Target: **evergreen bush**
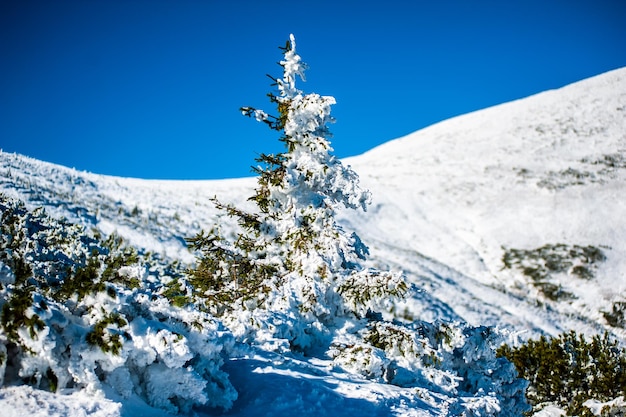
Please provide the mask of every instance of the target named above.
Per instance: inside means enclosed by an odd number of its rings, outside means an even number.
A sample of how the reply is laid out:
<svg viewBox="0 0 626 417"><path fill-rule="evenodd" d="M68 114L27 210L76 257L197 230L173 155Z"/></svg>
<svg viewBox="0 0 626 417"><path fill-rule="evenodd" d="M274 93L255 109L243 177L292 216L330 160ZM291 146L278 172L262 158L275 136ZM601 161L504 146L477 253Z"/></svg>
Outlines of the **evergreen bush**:
<svg viewBox="0 0 626 417"><path fill-rule="evenodd" d="M119 236L113 235L102 241L99 234L89 235L82 227L48 217L42 209L30 210L22 203L0 195L0 211L2 218L0 229L0 384L26 384L53 391L67 388L97 390L106 384L121 396L140 395L151 404L171 412L188 411L195 405L230 407L237 395L227 376L220 368L233 342L232 335L223 329L218 321L206 313L174 307L178 298L168 299L169 289L183 274L179 264L165 263L152 254L141 254L126 245Z"/></svg>
<svg viewBox="0 0 626 417"><path fill-rule="evenodd" d="M527 393L528 402L533 406L533 412L537 412L548 403L555 404L566 410L568 415L589 417L594 414L583 404L589 400L608 402L620 396L626 397L626 350L618 345L617 341L611 339L607 332L602 336L595 335L589 342L583 336L571 331L552 338L543 336L536 340L530 340L515 349L506 344L499 348L498 355L505 357L514 363L521 377L529 381Z"/></svg>
<svg viewBox="0 0 626 417"><path fill-rule="evenodd" d="M599 263L606 260L606 256L601 248L590 245L586 246L559 244L548 244L531 250L508 248L503 248L504 253L502 259L504 268L521 270L522 274L530 278L530 283L535 287L548 299L552 301L565 301L575 299L575 295L563 288L556 278L560 273L580 279L590 280L594 278L596 269Z"/></svg>

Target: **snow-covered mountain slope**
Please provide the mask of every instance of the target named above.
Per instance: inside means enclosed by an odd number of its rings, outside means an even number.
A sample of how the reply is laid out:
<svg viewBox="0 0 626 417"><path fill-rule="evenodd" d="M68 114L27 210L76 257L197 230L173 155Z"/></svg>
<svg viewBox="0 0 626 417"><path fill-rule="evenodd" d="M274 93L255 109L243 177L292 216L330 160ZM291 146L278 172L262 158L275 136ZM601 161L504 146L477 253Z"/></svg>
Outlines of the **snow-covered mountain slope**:
<svg viewBox="0 0 626 417"><path fill-rule="evenodd" d="M355 230L371 250L371 263L403 270L422 290L400 308L406 318L462 320L475 324L508 326L529 336L539 332L556 333L570 328L593 334L605 328L624 339L624 313L626 302L626 197L626 69L620 69L559 89L448 120L382 145L363 155L345 160L361 177L362 184L373 192L373 204L367 213L347 212L339 214L347 230ZM209 197L217 196L221 201L245 204L255 185L255 178L214 181L161 181L111 177L82 172L13 154L0 153L0 192L25 200L31 207L43 205L49 213L96 228L106 234L117 231L133 245L191 263L194 257L185 248L184 239L227 219L220 219Z"/></svg>
<svg viewBox="0 0 626 417"><path fill-rule="evenodd" d="M348 161L361 176L362 183L372 191L375 202L371 211L364 215L352 214L344 220L361 233L363 239L376 249L373 256L399 266L425 265L414 260L421 257L449 269L444 279L434 279L429 288L433 295L468 320L478 322L494 320L530 328L536 326L546 331L563 330L571 326L582 330L596 328L601 324L622 322L626 289L626 69L620 69L559 89L448 120L386 144ZM506 253L521 262L521 268L506 268L503 259ZM522 274L522 267L539 269L534 273ZM595 256L597 261L584 263ZM565 273L578 265L580 269Z"/></svg>
<svg viewBox="0 0 626 417"><path fill-rule="evenodd" d="M116 231L136 247L163 254L171 258L192 262L193 257L186 248L185 238L192 237L203 228L210 228L217 220L218 213L210 199L216 195L226 202L244 202L254 186L254 178L213 181L167 181L114 177L82 172L15 154L0 153L2 171L0 175L0 190L8 196L24 200L29 207L44 206L48 213L56 217L64 217L73 222L96 228L106 234Z"/></svg>

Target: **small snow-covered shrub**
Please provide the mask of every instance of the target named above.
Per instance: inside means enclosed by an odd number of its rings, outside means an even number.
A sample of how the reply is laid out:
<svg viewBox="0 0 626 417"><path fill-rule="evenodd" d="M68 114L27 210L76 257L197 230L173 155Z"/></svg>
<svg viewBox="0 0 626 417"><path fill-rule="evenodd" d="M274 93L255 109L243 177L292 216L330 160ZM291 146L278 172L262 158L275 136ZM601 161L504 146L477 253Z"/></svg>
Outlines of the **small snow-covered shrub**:
<svg viewBox="0 0 626 417"><path fill-rule="evenodd" d="M553 338L541 337L537 340L530 340L515 349L505 344L499 349L498 354L507 358L514 363L521 377L529 381L530 385L527 391L527 397L535 412L543 408L547 403L555 404L565 409L568 415L589 416L593 415L589 408L585 406L585 402L590 400L604 402L610 401L620 396L626 398L626 350L619 347L618 342L611 340L607 332L602 336L594 335L589 343L583 336L572 331Z"/></svg>
<svg viewBox="0 0 626 417"><path fill-rule="evenodd" d="M610 311L604 311L603 315L605 319L608 324L614 327L626 328L626 320L625 316L626 310L626 302L622 301L616 301L612 303Z"/></svg>
<svg viewBox="0 0 626 417"><path fill-rule="evenodd" d="M531 279L531 284L537 288L545 297L553 301L560 301L575 298L574 294L565 290L555 279L556 274L564 274L581 279L589 280L594 278L597 264L605 260L606 256L602 249L591 245L587 246L559 244L547 244L541 247L530 250L505 248L502 260L505 269L519 269L523 274Z"/></svg>
<svg viewBox="0 0 626 417"><path fill-rule="evenodd" d="M409 324L393 323L372 319L359 328L355 326L349 335L344 333L327 352L336 365L352 373L360 374L364 377L405 387L425 387L432 391L450 396L450 409L455 416L481 416L520 415L530 408L525 399L526 381L518 377L515 367L509 360L496 356L496 349L504 339L504 335L492 328L417 321Z"/></svg>
<svg viewBox="0 0 626 417"><path fill-rule="evenodd" d="M23 204L0 195L2 222L0 229L0 383L5 384L26 383L44 389L55 391L67 388L97 390L107 384L125 398L136 393L153 405L172 412L189 411L195 404L229 408L237 395L221 367L224 357L233 344L235 339L208 313L172 306L170 301L161 294L168 290L162 282L175 281L182 273L177 265L165 264L153 256L141 255L134 249L125 246L119 237L111 236L104 241L88 235L82 227L49 218L42 210L29 211Z"/></svg>
<svg viewBox="0 0 626 417"><path fill-rule="evenodd" d="M626 402L624 396L620 396L612 400L603 402L595 400L588 400L583 403L583 406L590 410L593 416L608 417L623 417L626 413Z"/></svg>
<svg viewBox="0 0 626 417"><path fill-rule="evenodd" d="M446 369L450 369L460 378L458 390L462 395L461 407L465 416L477 416L520 415L531 408L524 397L528 382L521 378L513 364L508 359L497 356L497 348L505 341L505 335L493 328L482 326L476 327L464 326L461 341L449 352L445 361ZM472 394L466 398L464 393Z"/></svg>
<svg viewBox="0 0 626 417"><path fill-rule="evenodd" d="M442 355L444 350L443 332L453 330L442 325L441 329L435 325L423 322L416 322L412 324L393 323L382 320L375 316L370 316L368 320L362 320L348 332L337 338L327 353L336 365L350 372L362 375L367 378L402 386L426 386L440 388L445 385L451 391L457 384L453 375L438 370L444 359ZM360 360L350 360L355 356L353 352L358 352ZM376 372L372 372L372 365L376 365ZM375 362L370 357L377 357Z"/></svg>
<svg viewBox="0 0 626 417"><path fill-rule="evenodd" d="M328 352L335 365L353 374L358 374L370 379L381 381L387 381L394 376L390 374L390 361L383 350L367 343L357 341L353 344L347 344L336 343L332 344Z"/></svg>

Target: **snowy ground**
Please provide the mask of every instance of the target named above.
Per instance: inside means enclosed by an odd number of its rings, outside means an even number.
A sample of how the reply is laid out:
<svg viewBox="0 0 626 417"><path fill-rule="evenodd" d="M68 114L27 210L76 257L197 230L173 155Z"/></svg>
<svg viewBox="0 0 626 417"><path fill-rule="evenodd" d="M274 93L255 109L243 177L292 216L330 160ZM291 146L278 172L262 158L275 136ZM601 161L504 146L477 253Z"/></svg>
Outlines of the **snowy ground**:
<svg viewBox="0 0 626 417"><path fill-rule="evenodd" d="M326 416L428 416L445 415L446 398L425 389L396 387L388 384L378 384L351 376L343 372L328 369L328 363L314 360L294 359L265 352L260 354L233 360L224 367L239 392L239 398L231 410L224 412L213 409L197 410L198 415L243 417L252 416L283 416L294 415L315 417ZM1 388L0 393L0 403L3 417L22 417L27 414L33 417L163 417L172 415L162 410L151 407L137 397L123 399L111 392L92 394L83 391L55 394L25 386Z"/></svg>
<svg viewBox="0 0 626 417"><path fill-rule="evenodd" d="M429 320L438 319L499 326L528 337L542 333L555 334L570 328L590 335L607 329L625 342L626 331L607 322L606 313L626 300L626 157L626 69L621 69L557 90L448 120L374 149L363 155L345 160L361 176L361 183L373 193L373 203L367 213L342 213L341 220L346 230L355 230L370 248L372 265L402 270L422 291L398 307L405 316ZM136 246L191 263L194 257L184 248L184 239L220 220L209 198L215 195L225 202L244 204L256 182L252 178L220 181L153 181L111 177L85 173L12 154L0 153L0 192L25 200L32 207L43 205L50 214L94 227L106 234L116 231ZM360 415L446 415L446 401L425 390L420 397L416 390L367 382L331 368L321 359L287 357L260 351L250 351L224 366L240 396L232 409L223 415L241 416L268 415L339 416ZM166 415L136 399L122 401L111 392L103 397L84 392L55 395L27 387L7 387L0 390L0 407L3 416L153 416ZM503 268L504 248L529 250L556 244L600 247L607 258L593 267L592 279L582 279L558 272L549 279L573 297L556 300L547 299L521 270ZM544 410L543 416L558 415L558 410Z"/></svg>

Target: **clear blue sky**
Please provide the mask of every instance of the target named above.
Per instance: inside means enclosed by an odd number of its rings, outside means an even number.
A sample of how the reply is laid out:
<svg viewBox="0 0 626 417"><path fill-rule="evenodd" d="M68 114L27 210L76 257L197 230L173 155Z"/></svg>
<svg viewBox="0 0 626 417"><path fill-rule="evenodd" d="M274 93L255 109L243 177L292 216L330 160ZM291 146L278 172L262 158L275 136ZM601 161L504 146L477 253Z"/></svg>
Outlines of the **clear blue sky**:
<svg viewBox="0 0 626 417"><path fill-rule="evenodd" d="M147 178L188 179L211 179L249 176L256 154L281 151L277 136L261 124L240 115L238 108L247 105L274 111L265 94L272 89L265 74L280 75L278 47L294 32L299 53L308 64L307 82L298 84L302 90L336 97L333 146L338 157L357 155L383 143L450 117L558 87L626 65L626 1L587 0L464 1L349 1L83 0L1 0L0 5L0 149L101 174Z"/></svg>

